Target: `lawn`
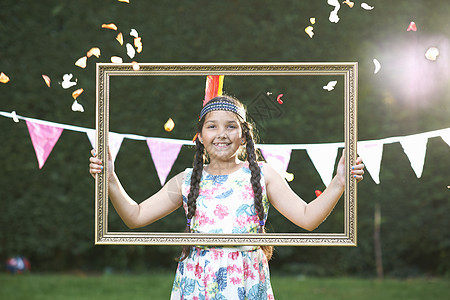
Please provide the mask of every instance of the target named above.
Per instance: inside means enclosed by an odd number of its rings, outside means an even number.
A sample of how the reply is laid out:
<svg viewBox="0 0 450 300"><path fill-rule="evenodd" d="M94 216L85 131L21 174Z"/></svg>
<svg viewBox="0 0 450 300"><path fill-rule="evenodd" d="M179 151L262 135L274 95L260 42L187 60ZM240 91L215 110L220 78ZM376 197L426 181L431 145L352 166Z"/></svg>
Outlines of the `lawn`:
<svg viewBox="0 0 450 300"><path fill-rule="evenodd" d="M152 299L169 299L174 273L162 272L157 274L137 275L98 275L98 276L78 274L34 274L18 275L0 274L0 299L10 300L19 299L24 300L31 299L35 300L70 299L76 300L93 299L97 300ZM405 280L393 279L386 279L382 281L371 279L347 278L322 278L284 277L272 275L272 283L275 294L276 300L291 299L319 299L323 300L330 299L336 300L341 299L363 299L367 300L376 299L406 299L410 300L419 299L449 299L448 290L450 286L450 279L409 279Z"/></svg>

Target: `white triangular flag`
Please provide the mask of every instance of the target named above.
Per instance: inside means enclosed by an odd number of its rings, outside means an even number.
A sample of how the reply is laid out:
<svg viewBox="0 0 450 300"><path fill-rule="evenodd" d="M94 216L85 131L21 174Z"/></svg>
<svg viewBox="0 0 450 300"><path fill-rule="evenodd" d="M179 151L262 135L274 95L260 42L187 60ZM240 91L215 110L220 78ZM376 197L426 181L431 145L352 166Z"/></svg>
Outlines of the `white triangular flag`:
<svg viewBox="0 0 450 300"><path fill-rule="evenodd" d="M371 176L375 183L379 184L380 182L379 176L380 172L381 163L383 150L383 143L378 141L369 141L365 142L357 142L357 151L359 155L362 159L365 166L368 172Z"/></svg>
<svg viewBox="0 0 450 300"><path fill-rule="evenodd" d="M147 138L147 144L149 148L151 156L153 160L158 176L162 186L164 184L177 157L182 146L182 143L173 143L160 140L162 139L152 138Z"/></svg>
<svg viewBox="0 0 450 300"><path fill-rule="evenodd" d="M450 147L450 129L445 130L441 135L441 137Z"/></svg>
<svg viewBox="0 0 450 300"><path fill-rule="evenodd" d="M416 135L404 137L400 138L400 143L403 148L417 177L420 178L422 174L424 163L425 158L428 139L426 136Z"/></svg>
<svg viewBox="0 0 450 300"><path fill-rule="evenodd" d="M110 147L113 162L114 162L120 149L122 143L124 138L123 135L116 133L109 132L109 149ZM95 130L87 130L86 133L93 148L96 149L96 134Z"/></svg>
<svg viewBox="0 0 450 300"><path fill-rule="evenodd" d="M335 144L317 144L315 145L307 145L306 149L309 156L320 176L325 186L328 186L331 182L336 161L338 146Z"/></svg>
<svg viewBox="0 0 450 300"><path fill-rule="evenodd" d="M93 149L96 149L96 131L92 129L88 129L86 132L88 138L90 142Z"/></svg>

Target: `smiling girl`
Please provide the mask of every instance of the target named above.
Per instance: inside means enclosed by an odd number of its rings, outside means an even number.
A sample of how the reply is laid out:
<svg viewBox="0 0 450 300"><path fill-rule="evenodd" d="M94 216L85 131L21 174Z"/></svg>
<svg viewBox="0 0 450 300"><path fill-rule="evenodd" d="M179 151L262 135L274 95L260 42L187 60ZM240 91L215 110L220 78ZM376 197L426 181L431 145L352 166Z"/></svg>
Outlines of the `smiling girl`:
<svg viewBox="0 0 450 300"><path fill-rule="evenodd" d="M263 233L270 205L274 206L280 213L297 225L307 230L314 230L331 212L343 193L345 186L345 172L344 155L339 161L336 175L322 194L313 201L306 203L292 190L282 176L266 163L257 162L252 127L246 120L246 112L244 106L237 100L228 96L220 96L212 99L202 109L197 129L196 149L193 166L169 180L156 194L138 204L127 195L114 171L110 154L108 164L109 196L116 210L127 226L134 228L145 226L169 214L181 206L185 209L187 218L186 225L186 232L204 233ZM272 246L260 246L220 247L215 246L184 246L178 265L170 299L274 299L269 272L268 261L272 254ZM102 171L102 164L93 151L90 160L90 173L94 176ZM359 181L363 179L364 167L359 157L352 169L353 178Z"/></svg>

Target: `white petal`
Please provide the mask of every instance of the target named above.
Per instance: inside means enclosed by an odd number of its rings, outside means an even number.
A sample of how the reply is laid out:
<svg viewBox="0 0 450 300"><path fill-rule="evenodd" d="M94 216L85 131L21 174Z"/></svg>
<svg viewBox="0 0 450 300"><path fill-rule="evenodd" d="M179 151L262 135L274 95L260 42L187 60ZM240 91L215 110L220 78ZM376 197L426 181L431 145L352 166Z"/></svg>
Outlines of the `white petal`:
<svg viewBox="0 0 450 300"><path fill-rule="evenodd" d="M377 59L373 59L373 62L375 66L374 74L377 74L381 68L381 64L380 63Z"/></svg>
<svg viewBox="0 0 450 300"><path fill-rule="evenodd" d="M133 59L136 53L136 52L133 46L129 43L126 44L127 51L127 55L132 59Z"/></svg>
<svg viewBox="0 0 450 300"><path fill-rule="evenodd" d="M439 49L435 47L431 47L426 51L425 56L428 60L433 61L435 61L437 58L439 54Z"/></svg>
<svg viewBox="0 0 450 300"><path fill-rule="evenodd" d="M73 75L73 74L69 73L71 74L64 74L63 77L63 82L61 84L64 89L67 89L77 84L76 82L69 81L72 79Z"/></svg>
<svg viewBox="0 0 450 300"><path fill-rule="evenodd" d="M111 62L114 63L123 63L123 59L120 57L116 56L112 56L111 58Z"/></svg>
<svg viewBox="0 0 450 300"><path fill-rule="evenodd" d="M17 116L15 111L12 111L11 115L14 122L17 123L19 122L19 120Z"/></svg>
<svg viewBox="0 0 450 300"><path fill-rule="evenodd" d="M132 36L136 38L140 37L139 36L137 31L135 30L137 29L131 29L130 34L130 36Z"/></svg>
<svg viewBox="0 0 450 300"><path fill-rule="evenodd" d="M330 22L334 23L338 23L340 19L338 15L337 16L337 12L338 11L334 10L330 13L329 20Z"/></svg>
<svg viewBox="0 0 450 300"><path fill-rule="evenodd" d="M328 0L327 3L332 6L339 7L340 7L340 4L338 0Z"/></svg>
<svg viewBox="0 0 450 300"><path fill-rule="evenodd" d="M77 102L77 100L75 100L72 105L72 111L84 112L84 109L82 105Z"/></svg>
<svg viewBox="0 0 450 300"><path fill-rule="evenodd" d="M323 89L328 90L326 91L330 91L333 90L337 83L337 81L331 81L325 86L323 86Z"/></svg>
<svg viewBox="0 0 450 300"><path fill-rule="evenodd" d="M361 2L361 7L366 10L371 10L375 7L368 5L368 4L363 2L362 4Z"/></svg>

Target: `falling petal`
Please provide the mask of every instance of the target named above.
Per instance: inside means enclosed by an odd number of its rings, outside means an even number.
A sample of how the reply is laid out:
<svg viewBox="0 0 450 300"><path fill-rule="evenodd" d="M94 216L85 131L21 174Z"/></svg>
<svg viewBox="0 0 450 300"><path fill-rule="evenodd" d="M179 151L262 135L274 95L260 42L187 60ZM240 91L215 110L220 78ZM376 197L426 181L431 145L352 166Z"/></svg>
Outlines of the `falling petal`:
<svg viewBox="0 0 450 300"><path fill-rule="evenodd" d="M338 23L340 19L338 15L337 14L337 10L333 10L330 14L329 19L330 22L334 23Z"/></svg>
<svg viewBox="0 0 450 300"><path fill-rule="evenodd" d="M310 38L312 38L314 34L313 29L315 29L311 26L309 26L305 28L305 32L309 35Z"/></svg>
<svg viewBox="0 0 450 300"><path fill-rule="evenodd" d="M135 37L133 38L138 38L139 36L139 35L136 29L131 29L130 34L130 36Z"/></svg>
<svg viewBox="0 0 450 300"><path fill-rule="evenodd" d="M100 49L96 47L95 47L93 48L92 48L88 51L86 56L89 58L90 57L93 55L97 57L98 58L100 57L101 53Z"/></svg>
<svg viewBox="0 0 450 300"><path fill-rule="evenodd" d="M85 56L79 59L75 62L75 65L82 68L86 68L87 64L87 56Z"/></svg>
<svg viewBox="0 0 450 300"><path fill-rule="evenodd" d="M137 37L139 38L135 38L134 41L134 46L136 47L136 51L139 53L141 53L142 49L142 46L141 37Z"/></svg>
<svg viewBox="0 0 450 300"><path fill-rule="evenodd" d="M71 74L64 74L63 77L63 82L61 84L64 89L67 89L77 84L76 82L69 81L72 79L73 75L73 74L69 73Z"/></svg>
<svg viewBox="0 0 450 300"><path fill-rule="evenodd" d="M342 2L345 4L347 4L351 9L354 5L354 2L352 2L347 0Z"/></svg>
<svg viewBox="0 0 450 300"><path fill-rule="evenodd" d="M72 96L74 100L76 100L78 96L82 94L84 90L85 89L82 88L78 89L72 93Z"/></svg>
<svg viewBox="0 0 450 300"><path fill-rule="evenodd" d="M435 61L436 60L438 55L439 55L439 49L435 47L431 47L426 51L425 56L428 60L433 61Z"/></svg>
<svg viewBox="0 0 450 300"><path fill-rule="evenodd" d="M128 43L126 45L127 51L127 55L132 59L133 59L136 53L136 51L132 45Z"/></svg>
<svg viewBox="0 0 450 300"><path fill-rule="evenodd" d="M129 3L129 0L117 0L120 2Z"/></svg>
<svg viewBox="0 0 450 300"><path fill-rule="evenodd" d="M77 100L74 100L74 101L71 108L73 110L71 111L78 112L76 111L80 112L84 112L84 109L82 105L77 102Z"/></svg>
<svg viewBox="0 0 450 300"><path fill-rule="evenodd" d="M112 56L111 58L111 62L114 63L122 63L123 61L124 60L120 57L116 56Z"/></svg>
<svg viewBox="0 0 450 300"><path fill-rule="evenodd" d="M331 81L325 86L323 86L323 89L328 90L326 91L330 91L333 90L337 83L337 81Z"/></svg>
<svg viewBox="0 0 450 300"><path fill-rule="evenodd" d="M294 174L286 172L285 171L284 178L289 182L293 181L294 177Z"/></svg>
<svg viewBox="0 0 450 300"><path fill-rule="evenodd" d="M140 70L140 66L139 65L135 60L134 62L133 60L132 65L134 71L139 71Z"/></svg>
<svg viewBox="0 0 450 300"><path fill-rule="evenodd" d="M47 86L50 87L51 79L46 75L42 74L42 76Z"/></svg>
<svg viewBox="0 0 450 300"><path fill-rule="evenodd" d="M10 79L7 75L2 72L1 71L0 78L0 82L2 83L6 83L10 81Z"/></svg>
<svg viewBox="0 0 450 300"><path fill-rule="evenodd" d="M313 26L315 24L316 20L313 16L311 19L310 17L310 22Z"/></svg>
<svg viewBox="0 0 450 300"><path fill-rule="evenodd" d="M373 59L373 62L375 66L374 74L377 74L381 68L381 64L380 63L377 59Z"/></svg>
<svg viewBox="0 0 450 300"><path fill-rule="evenodd" d="M174 121L170 118L169 118L167 122L164 124L164 128L167 132L171 132L173 129L175 125Z"/></svg>
<svg viewBox="0 0 450 300"><path fill-rule="evenodd" d="M362 4L361 2L361 7L366 10L371 10L375 7L368 5L368 4L363 2Z"/></svg>
<svg viewBox="0 0 450 300"><path fill-rule="evenodd" d="M332 6L339 7L340 7L340 4L338 0L328 0L327 3Z"/></svg>
<svg viewBox="0 0 450 300"><path fill-rule="evenodd" d="M415 23L416 22L410 22L409 27L408 25L407 31L417 31L417 27Z"/></svg>
<svg viewBox="0 0 450 300"><path fill-rule="evenodd" d="M12 111L11 116L14 122L17 123L19 122L19 120L16 114L16 111Z"/></svg>
<svg viewBox="0 0 450 300"><path fill-rule="evenodd" d="M315 190L315 194L317 198L318 197L323 193L319 190Z"/></svg>
<svg viewBox="0 0 450 300"><path fill-rule="evenodd" d="M116 25L112 23L110 24L102 24L102 28L114 30L116 31L118 29Z"/></svg>
<svg viewBox="0 0 450 300"><path fill-rule="evenodd" d="M283 95L284 94L279 94L277 97L277 101L279 104L283 104L283 102L281 98Z"/></svg>
<svg viewBox="0 0 450 300"><path fill-rule="evenodd" d="M116 40L121 44L119 45L123 45L123 36L121 32L120 31L116 37Z"/></svg>
<svg viewBox="0 0 450 300"><path fill-rule="evenodd" d="M266 93L268 97L269 96L273 94L272 92L268 92Z"/></svg>

